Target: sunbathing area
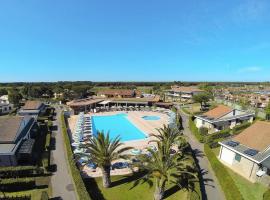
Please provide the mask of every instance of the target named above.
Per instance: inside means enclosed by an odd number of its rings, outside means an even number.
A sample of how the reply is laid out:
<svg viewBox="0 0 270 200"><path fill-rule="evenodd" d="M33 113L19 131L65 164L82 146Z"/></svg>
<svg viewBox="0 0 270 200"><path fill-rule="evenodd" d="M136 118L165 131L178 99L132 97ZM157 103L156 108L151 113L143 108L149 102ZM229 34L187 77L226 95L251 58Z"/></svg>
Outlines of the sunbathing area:
<svg viewBox="0 0 270 200"><path fill-rule="evenodd" d="M156 150L155 146L148 142L152 139L150 134L158 134L157 128L161 128L165 125L174 124L172 123L176 115L171 110L159 108L144 110L111 110L107 109L97 113L91 112L85 114L82 112L77 115L72 115L68 120L71 133L73 152L78 159L77 163L81 166L82 173L84 177L98 177L102 176L102 172L95 163L89 163L87 149L82 147L88 143L89 143L89 139L96 136L97 131L104 131L105 133L109 132L112 139L120 135L121 141L126 146L132 147L134 148L125 154L135 155L134 156L142 154L147 154L149 148ZM128 161L120 159L112 163L111 171L111 175L123 175L131 173L131 169L129 168L130 162L137 161L135 160Z"/></svg>

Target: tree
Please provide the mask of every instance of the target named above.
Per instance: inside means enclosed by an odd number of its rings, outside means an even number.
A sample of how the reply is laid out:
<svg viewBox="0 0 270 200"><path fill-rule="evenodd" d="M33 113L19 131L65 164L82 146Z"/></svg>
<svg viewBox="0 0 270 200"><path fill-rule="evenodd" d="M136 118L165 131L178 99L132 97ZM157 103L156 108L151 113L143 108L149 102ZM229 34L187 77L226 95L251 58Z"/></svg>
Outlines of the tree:
<svg viewBox="0 0 270 200"><path fill-rule="evenodd" d="M266 120L270 120L270 102L265 109L266 119Z"/></svg>
<svg viewBox="0 0 270 200"><path fill-rule="evenodd" d="M211 98L212 100L212 98L211 94L207 93L200 93L193 96L193 101L196 103L200 103L201 107L207 103Z"/></svg>
<svg viewBox="0 0 270 200"><path fill-rule="evenodd" d="M174 128L168 127L170 126L163 125L163 128L161 128L157 129L158 133L159 134L150 134L154 139L149 142L156 142L154 143L162 142L162 144L164 148L164 150L166 150L168 154L170 154L170 150L172 146L178 142L183 138L184 138L183 134L178 130Z"/></svg>
<svg viewBox="0 0 270 200"><path fill-rule="evenodd" d="M154 199L157 200L163 200L167 183L172 183L180 186L185 174L191 177L196 177L195 173L188 169L193 167L193 165L185 154L181 155L177 153L173 155L169 155L166 150L162 143L158 142L157 144L158 148L157 152L149 148L149 155L143 154L139 156L140 163L139 164L140 169L146 170L146 175L142 177L143 181L148 182L151 186L154 182L155 186Z"/></svg>
<svg viewBox="0 0 270 200"><path fill-rule="evenodd" d="M22 100L22 96L16 88L12 88L9 92L8 97L9 101L14 104L15 107L18 107L21 100Z"/></svg>
<svg viewBox="0 0 270 200"><path fill-rule="evenodd" d="M98 167L100 167L102 171L103 185L105 188L109 188L111 185L110 173L112 161L116 160L120 158L124 158L126 157L121 154L128 150L133 149L130 147L126 147L122 148L120 147L124 144L120 142L120 138L116 137L115 139L111 140L108 132L106 135L102 132L97 132L97 137L94 137L90 139L90 144L85 145L90 155L89 158L90 161L96 163Z"/></svg>
<svg viewBox="0 0 270 200"><path fill-rule="evenodd" d="M193 164L185 153L180 152L173 154L170 153L170 149L171 149L177 140L179 142L183 139L180 133L165 126L161 129L159 129L159 134L155 135L156 140L152 140L157 143L157 151L148 148L149 154L143 154L138 156L139 161L136 165L147 174L141 178L144 182L148 182L151 186L153 183L153 178L155 186L154 199L156 200L163 200L167 183L173 183L181 187L181 183L183 182L183 179L187 180L192 177L196 177L196 173L189 169L194 169ZM141 180L136 180L135 185Z"/></svg>
<svg viewBox="0 0 270 200"><path fill-rule="evenodd" d="M8 93L8 91L4 88L0 88L0 96L5 95L9 94Z"/></svg>

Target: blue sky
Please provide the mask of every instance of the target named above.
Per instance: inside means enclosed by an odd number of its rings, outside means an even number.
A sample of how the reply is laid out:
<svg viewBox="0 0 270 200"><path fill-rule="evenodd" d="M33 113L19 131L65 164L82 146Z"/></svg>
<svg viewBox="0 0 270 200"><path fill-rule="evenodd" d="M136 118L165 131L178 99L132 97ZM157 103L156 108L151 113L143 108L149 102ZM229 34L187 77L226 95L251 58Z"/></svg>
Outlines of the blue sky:
<svg viewBox="0 0 270 200"><path fill-rule="evenodd" d="M270 81L270 75L270 5L270 1L264 0L226 0L222 1L202 0L170 0L166 1L162 0L80 0L76 1L66 0L46 0L41 1L31 0L1 0L0 5L0 82L25 81L89 80L94 81L242 81Z"/></svg>

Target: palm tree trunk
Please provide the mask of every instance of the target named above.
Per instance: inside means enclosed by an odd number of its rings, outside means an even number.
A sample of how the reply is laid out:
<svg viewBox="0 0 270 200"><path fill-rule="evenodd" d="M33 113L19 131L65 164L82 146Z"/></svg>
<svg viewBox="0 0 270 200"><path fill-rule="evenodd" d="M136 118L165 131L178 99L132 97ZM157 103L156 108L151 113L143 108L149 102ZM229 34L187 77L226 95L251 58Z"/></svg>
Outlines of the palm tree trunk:
<svg viewBox="0 0 270 200"><path fill-rule="evenodd" d="M159 187L157 185L154 193L154 200L162 200L164 196L164 188L163 187Z"/></svg>
<svg viewBox="0 0 270 200"><path fill-rule="evenodd" d="M109 167L107 166L105 167L103 167L102 170L103 187L105 188L109 188L111 186L110 171L110 165Z"/></svg>

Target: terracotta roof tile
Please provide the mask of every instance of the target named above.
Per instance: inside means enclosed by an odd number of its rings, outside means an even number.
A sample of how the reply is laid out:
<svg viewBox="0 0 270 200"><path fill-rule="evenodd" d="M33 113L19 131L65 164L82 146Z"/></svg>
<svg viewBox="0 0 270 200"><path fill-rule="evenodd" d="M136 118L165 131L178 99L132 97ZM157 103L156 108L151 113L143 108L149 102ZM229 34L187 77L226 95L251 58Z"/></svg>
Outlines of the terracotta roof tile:
<svg viewBox="0 0 270 200"><path fill-rule="evenodd" d="M225 115L233 110L233 109L227 106L223 105L221 105L217 106L217 107L213 109L208 111L209 112L204 113L204 115L208 116L206 117L210 117L216 119L217 119Z"/></svg>

